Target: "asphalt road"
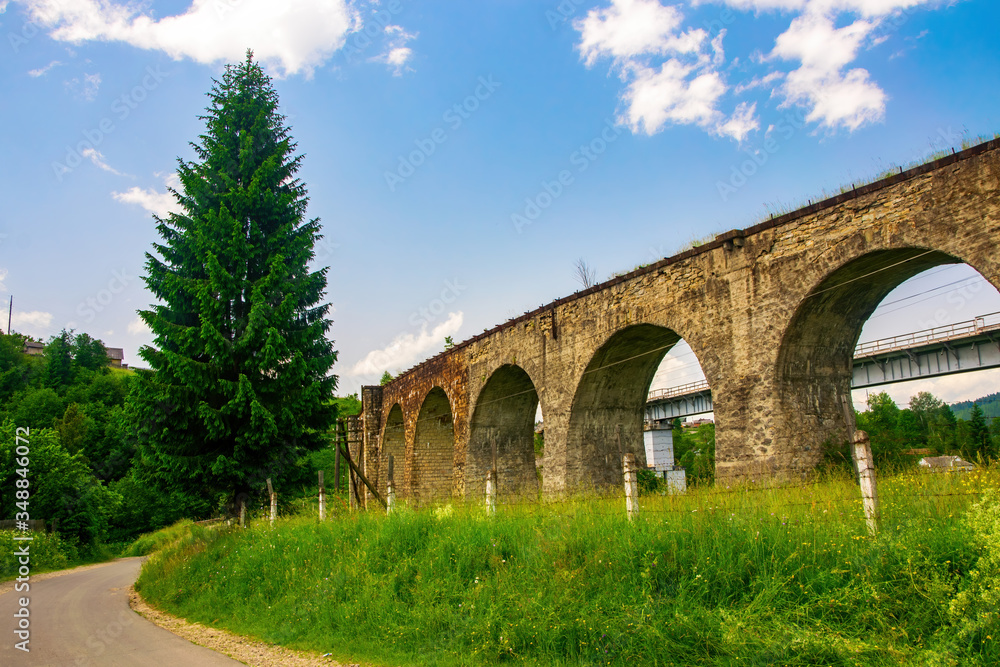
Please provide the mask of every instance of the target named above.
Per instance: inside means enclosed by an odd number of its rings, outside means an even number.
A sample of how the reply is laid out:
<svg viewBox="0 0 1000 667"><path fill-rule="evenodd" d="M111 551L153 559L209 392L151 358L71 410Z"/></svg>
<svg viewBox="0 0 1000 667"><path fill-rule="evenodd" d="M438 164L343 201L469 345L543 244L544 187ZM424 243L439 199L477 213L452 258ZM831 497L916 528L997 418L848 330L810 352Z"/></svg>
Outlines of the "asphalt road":
<svg viewBox="0 0 1000 667"><path fill-rule="evenodd" d="M153 624L131 610L128 604L128 587L135 581L141 562L140 558L128 558L32 583L29 593L10 591L0 595L0 664L4 667L162 667L166 666L231 667L243 664L205 648L197 646ZM18 622L14 615L20 609L19 598L29 596L30 641L28 653L14 648L19 639L14 633Z"/></svg>

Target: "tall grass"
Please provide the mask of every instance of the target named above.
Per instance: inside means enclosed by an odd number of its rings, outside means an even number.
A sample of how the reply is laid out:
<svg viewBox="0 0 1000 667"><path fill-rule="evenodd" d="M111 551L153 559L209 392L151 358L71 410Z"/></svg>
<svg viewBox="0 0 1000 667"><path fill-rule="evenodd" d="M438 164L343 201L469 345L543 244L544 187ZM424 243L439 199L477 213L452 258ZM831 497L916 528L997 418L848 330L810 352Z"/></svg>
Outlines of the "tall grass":
<svg viewBox="0 0 1000 667"><path fill-rule="evenodd" d="M522 664L797 665L994 664L1000 657L991 638L1000 621L987 620L978 643L954 642L952 601L968 584L980 557L974 526L961 518L983 490L998 485L1000 472L993 469L961 475L898 474L882 481L883 529L875 539L867 535L857 487L847 478L833 477L794 488L705 488L680 496L643 496L640 518L630 524L621 498L581 497L554 503L501 505L492 519L478 506L456 505L384 515L374 512L344 516L322 525L305 516L282 519L274 529L261 521L244 530L205 530L198 528L148 560L136 586L149 600L178 615L278 643L381 664L444 665Z"/></svg>

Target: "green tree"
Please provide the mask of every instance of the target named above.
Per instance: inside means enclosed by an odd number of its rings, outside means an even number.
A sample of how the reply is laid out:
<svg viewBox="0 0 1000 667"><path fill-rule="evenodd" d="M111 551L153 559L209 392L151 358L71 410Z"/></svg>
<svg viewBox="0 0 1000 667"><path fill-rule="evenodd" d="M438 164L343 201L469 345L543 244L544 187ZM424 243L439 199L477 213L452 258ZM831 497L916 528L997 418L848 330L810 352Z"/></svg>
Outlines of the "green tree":
<svg viewBox="0 0 1000 667"><path fill-rule="evenodd" d="M14 398L16 406L13 411L13 419L17 427L35 428L52 427L57 419L63 415L66 408L64 400L60 397L56 391L48 387L34 389L28 388Z"/></svg>
<svg viewBox="0 0 1000 667"><path fill-rule="evenodd" d="M873 457L880 462L887 459L896 458L901 451L903 442L900 436L899 427L901 411L887 392L881 392L868 397L868 410L857 415L857 425L859 429L867 432L870 438Z"/></svg>
<svg viewBox="0 0 1000 667"><path fill-rule="evenodd" d="M83 458L66 450L59 441L58 435L54 430L30 428L28 435L30 451L30 466L29 471L31 516L49 522L58 518L60 533L83 544L91 544L104 538L108 529L108 517L118 511L122 498L95 479ZM15 423L9 420L0 425L0 488L14 490L18 474L15 431ZM0 519L12 519L18 510L13 501L7 501L0 508Z"/></svg>
<svg viewBox="0 0 1000 667"><path fill-rule="evenodd" d="M46 361L45 380L46 387L57 388L67 386L72 382L74 376L73 357L73 334L64 329L59 334L50 338L44 349L44 353Z"/></svg>
<svg viewBox="0 0 1000 667"><path fill-rule="evenodd" d="M31 377L38 372L37 360L32 359L22 351L27 337L17 334L5 335L0 335L0 401L6 402L12 395L31 381Z"/></svg>
<svg viewBox="0 0 1000 667"><path fill-rule="evenodd" d="M942 404L931 417L928 435L928 445L941 454L953 451L958 448L957 431L957 420L951 408L946 404Z"/></svg>
<svg viewBox="0 0 1000 667"><path fill-rule="evenodd" d="M85 455L88 444L95 438L98 427L96 423L78 403L72 403L67 407L65 412L60 419L55 420L55 429L58 433L63 447L72 454L81 453Z"/></svg>
<svg viewBox="0 0 1000 667"><path fill-rule="evenodd" d="M147 254L145 283L161 303L139 313L154 333L154 346L139 351L152 370L139 373L140 387L135 414L141 460L155 480L203 498L207 492L241 493L259 489L267 476L280 479L304 453L320 448L336 414L330 401L338 379L329 373L338 355L326 337L331 325L324 297L327 270L309 271L314 245L320 237L318 219L306 220L307 190L295 176L301 166L270 80L248 52L244 63L227 66L221 80L214 82L206 115L206 131L194 147L197 161L177 161L181 190L172 192L181 211L156 220L162 243L154 245L157 255Z"/></svg>
<svg viewBox="0 0 1000 667"><path fill-rule="evenodd" d="M994 457L1000 457L1000 417L994 417L991 422L990 431L992 444L991 455Z"/></svg>
<svg viewBox="0 0 1000 667"><path fill-rule="evenodd" d="M102 341L94 339L86 333L80 333L73 338L72 345L73 360L75 367L95 371L107 366L111 363L108 358L106 349Z"/></svg>
<svg viewBox="0 0 1000 667"><path fill-rule="evenodd" d="M380 386L384 386L388 384L393 381L393 377L386 369L381 377L380 382Z"/></svg>
<svg viewBox="0 0 1000 667"><path fill-rule="evenodd" d="M909 408L915 417L918 423L918 432L924 444L926 443L929 432L930 426L945 403L928 392L924 391L910 398Z"/></svg>
<svg viewBox="0 0 1000 667"><path fill-rule="evenodd" d="M992 446L988 425L983 411L977 403L973 403L969 419L966 425L966 453L970 459L982 458L987 459L991 457Z"/></svg>

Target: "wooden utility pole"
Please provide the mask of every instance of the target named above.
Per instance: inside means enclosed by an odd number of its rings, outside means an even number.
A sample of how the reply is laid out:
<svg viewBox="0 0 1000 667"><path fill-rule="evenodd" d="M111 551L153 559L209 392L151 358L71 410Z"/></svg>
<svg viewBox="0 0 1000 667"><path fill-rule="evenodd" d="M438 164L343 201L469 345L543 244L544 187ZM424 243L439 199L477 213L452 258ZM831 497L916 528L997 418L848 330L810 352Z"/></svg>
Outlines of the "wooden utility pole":
<svg viewBox="0 0 1000 667"><path fill-rule="evenodd" d="M335 438L335 450L334 473L335 476L334 481L334 493L339 494L341 484L340 465L340 448L338 444L336 444L336 435Z"/></svg>
<svg viewBox="0 0 1000 667"><path fill-rule="evenodd" d="M378 492L357 465L351 458L345 431L342 453L344 459L350 469L351 486L349 495L353 489L353 495L351 495L352 507L353 510L355 503L360 504L360 495L358 491L357 479L364 484L375 498L385 507L387 503Z"/></svg>

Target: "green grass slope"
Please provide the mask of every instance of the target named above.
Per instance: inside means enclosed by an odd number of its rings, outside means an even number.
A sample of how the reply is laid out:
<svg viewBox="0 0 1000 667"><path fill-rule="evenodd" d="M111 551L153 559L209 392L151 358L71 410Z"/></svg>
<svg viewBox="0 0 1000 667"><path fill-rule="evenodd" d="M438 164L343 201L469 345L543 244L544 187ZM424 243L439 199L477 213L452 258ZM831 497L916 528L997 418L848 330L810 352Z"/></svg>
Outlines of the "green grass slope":
<svg viewBox="0 0 1000 667"><path fill-rule="evenodd" d="M966 474L899 474L881 481L883 527L877 538L867 536L856 485L850 479L834 478L796 488L697 489L682 497L644 496L638 520L627 521L622 498L577 498L560 503L501 505L492 519L477 505L346 515L318 526L313 516L282 519L274 529L259 520L246 530L188 527L189 535L158 552L144 565L137 587L148 600L179 616L278 643L383 665L900 665L985 665L999 662L1000 616L991 601L1000 583L1000 511L995 511L1000 470L990 469Z"/></svg>

